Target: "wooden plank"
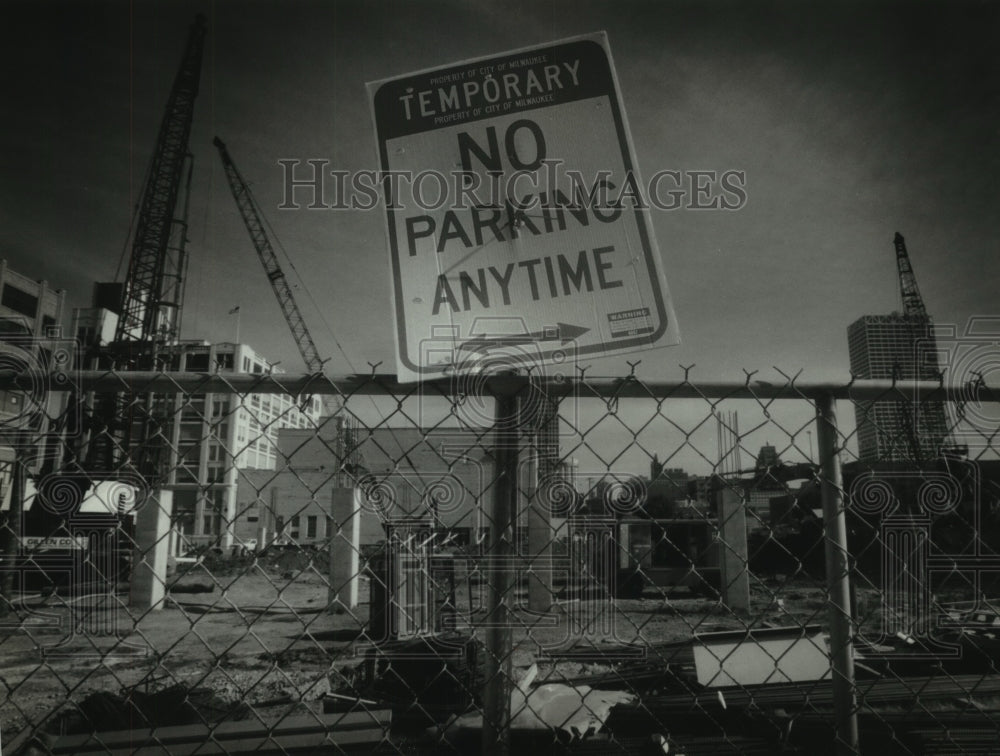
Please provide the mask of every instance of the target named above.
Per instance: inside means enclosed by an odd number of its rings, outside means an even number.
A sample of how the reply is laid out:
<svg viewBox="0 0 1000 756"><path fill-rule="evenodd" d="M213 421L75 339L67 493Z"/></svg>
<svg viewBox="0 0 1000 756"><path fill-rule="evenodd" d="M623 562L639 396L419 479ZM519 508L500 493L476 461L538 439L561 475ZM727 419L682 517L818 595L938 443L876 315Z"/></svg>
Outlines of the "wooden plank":
<svg viewBox="0 0 1000 756"><path fill-rule="evenodd" d="M239 754L252 754L262 756L300 751L314 753L326 751L334 752L354 746L369 748L388 737L382 728L362 729L331 733L320 731L272 737L256 737L218 740L212 739L198 739L180 742L139 745L135 744L116 747L112 749L95 742L88 749L65 751L57 746L53 753L98 754L105 756L235 756Z"/></svg>
<svg viewBox="0 0 1000 756"><path fill-rule="evenodd" d="M391 709L373 709L375 710L286 718L277 723L267 724L256 720L228 721L213 725L200 724L158 728L154 730L147 728L65 736L59 739L54 749L55 753L75 753L79 749L90 748L112 749L122 747L133 748L150 744L179 744L194 740L205 741L212 739L219 741L240 738L261 738L319 733L374 729L385 730L391 722Z"/></svg>

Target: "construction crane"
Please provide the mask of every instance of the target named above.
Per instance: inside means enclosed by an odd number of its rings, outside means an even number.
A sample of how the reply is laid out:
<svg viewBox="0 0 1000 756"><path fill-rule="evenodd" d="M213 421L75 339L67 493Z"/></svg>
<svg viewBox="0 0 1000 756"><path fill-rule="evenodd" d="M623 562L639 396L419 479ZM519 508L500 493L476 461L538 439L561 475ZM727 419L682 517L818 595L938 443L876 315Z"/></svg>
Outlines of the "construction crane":
<svg viewBox="0 0 1000 756"><path fill-rule="evenodd" d="M230 188L285 319L308 371L317 375L322 373L324 364L294 298L292 290L280 265L249 187L238 171L225 145L219 138L215 136L213 144L218 148ZM360 458L350 433L340 412L340 404L337 397L327 396L324 402L326 416L336 417L339 447L337 453L343 460L351 460L346 466L348 470L357 465Z"/></svg>
<svg viewBox="0 0 1000 756"><path fill-rule="evenodd" d="M126 281L121 285L119 317L113 341L109 345L90 344L80 363L124 370L155 369L162 347L177 337L184 284L186 229L192 163L188 145L199 82L206 27L205 18L199 15L190 29L181 64L173 84L158 133L140 203L137 208ZM61 439L62 448L42 461L35 481L43 506L32 506L25 516L25 532L43 537L70 532L78 525L85 524L88 540L96 528L122 528L122 514L96 516L79 510L89 486L103 480L119 480L155 489L162 473L160 462L165 443L161 433L164 397L154 397L138 388L133 392L73 394L68 409L52 432ZM105 570L108 559L119 558L98 545L106 542L99 538L88 541L86 561ZM12 499L12 509L22 507L21 492ZM75 565L78 557L70 555L68 564Z"/></svg>
<svg viewBox="0 0 1000 756"><path fill-rule="evenodd" d="M894 239L903 311L906 317L919 322L926 322L930 320L917 285L917 281L910 262L904 238L900 233L896 232Z"/></svg>
<svg viewBox="0 0 1000 756"><path fill-rule="evenodd" d="M895 378L918 380L935 379L941 376L937 358L937 352L930 318L925 307L909 257L903 236L896 231L894 241L904 319L909 323L911 354L906 355L909 366L898 363L894 366ZM920 466L942 449L948 440L946 430L947 424L943 403L939 401L921 402L915 396L899 402L899 415L912 461Z"/></svg>
<svg viewBox="0 0 1000 756"><path fill-rule="evenodd" d="M219 152L231 191L252 241L307 370L314 375L322 374L324 364L296 302L290 285L281 267L250 188L237 169L224 142L216 136L213 141ZM360 463L361 457L351 430L340 412L340 403L337 397L327 396L323 402L326 415L336 418L337 438L337 455L348 473L355 471Z"/></svg>
<svg viewBox="0 0 1000 756"><path fill-rule="evenodd" d="M322 373L324 364L294 298L292 291L265 230L263 222L250 189L238 171L225 144L216 136L212 143L218 148L230 188L285 319L308 371L314 374Z"/></svg>
<svg viewBox="0 0 1000 756"><path fill-rule="evenodd" d="M185 164L190 158L188 145L193 117L194 101L198 92L205 30L205 16L198 15L191 30L181 65L171 90L157 139L138 215L115 340L118 345L139 342L141 359L153 366L160 346L178 336L184 281L184 261L183 244L173 246L170 241L175 232L176 212Z"/></svg>
<svg viewBox="0 0 1000 756"><path fill-rule="evenodd" d="M157 369L163 348L178 337L186 264L186 218L191 176L191 158L189 146L195 99L198 93L206 26L205 17L199 14L192 25L180 66L171 89L154 148L138 212L114 340L107 351L105 358L121 370ZM95 396L91 415L95 421L87 450L86 467L91 471L112 474L126 464L131 466L153 486L158 475L163 442L159 430L163 420L156 417L157 400L151 395L140 395L133 402L125 393ZM176 217L180 194L185 193L182 218Z"/></svg>

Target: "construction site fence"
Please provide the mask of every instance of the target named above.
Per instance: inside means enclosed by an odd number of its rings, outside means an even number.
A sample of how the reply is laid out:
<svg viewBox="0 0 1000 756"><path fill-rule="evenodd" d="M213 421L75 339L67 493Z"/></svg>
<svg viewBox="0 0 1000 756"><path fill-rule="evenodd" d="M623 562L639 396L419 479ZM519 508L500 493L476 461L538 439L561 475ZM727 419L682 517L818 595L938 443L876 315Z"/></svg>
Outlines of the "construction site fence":
<svg viewBox="0 0 1000 756"><path fill-rule="evenodd" d="M550 377L528 373L474 375L410 384L376 372L333 379L324 375L27 370L0 373L0 483L3 497L0 575L0 735L5 753L129 753L147 746L172 753L314 752L503 753L542 741L568 752L630 753L659 741L679 753L988 753L1000 727L1000 502L1000 393L980 380L958 386L939 381L805 382L790 374L747 373L736 381L699 380L689 367L675 382L640 378L633 367L622 377ZM87 448L100 442L116 450L113 468L88 466ZM119 396L120 417L99 417L101 395Z"/></svg>

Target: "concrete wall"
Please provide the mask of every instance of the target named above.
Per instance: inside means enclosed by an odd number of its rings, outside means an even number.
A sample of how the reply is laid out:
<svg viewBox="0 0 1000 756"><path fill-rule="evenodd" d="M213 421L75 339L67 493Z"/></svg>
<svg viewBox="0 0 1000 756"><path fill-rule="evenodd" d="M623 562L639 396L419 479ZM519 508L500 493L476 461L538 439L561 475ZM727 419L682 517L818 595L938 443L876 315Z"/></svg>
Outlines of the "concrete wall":
<svg viewBox="0 0 1000 756"><path fill-rule="evenodd" d="M335 476L326 473L281 471L247 470L240 473L237 486L236 503L237 514L234 529L236 543L247 544L255 540L258 548L266 544L260 543L261 529L266 528L267 542L290 543L323 546L332 531L331 505L336 487ZM376 543L384 538L382 523L376 513L362 508L360 520L360 544ZM309 535L310 518L314 518L315 535ZM283 529L278 533L279 518Z"/></svg>
<svg viewBox="0 0 1000 756"><path fill-rule="evenodd" d="M360 428L358 441L364 471L353 478L369 492L368 500L372 513L385 518L417 516L435 512L439 524L443 527L469 530L471 534L483 526L482 506L488 507L493 471L488 438L478 439L475 434L452 430L426 430L411 428L379 428L368 430ZM337 458L335 438L317 437L313 430L281 429L278 438L279 454L295 474L319 476L316 480L329 478L340 468L343 460ZM371 526L362 521L363 543Z"/></svg>

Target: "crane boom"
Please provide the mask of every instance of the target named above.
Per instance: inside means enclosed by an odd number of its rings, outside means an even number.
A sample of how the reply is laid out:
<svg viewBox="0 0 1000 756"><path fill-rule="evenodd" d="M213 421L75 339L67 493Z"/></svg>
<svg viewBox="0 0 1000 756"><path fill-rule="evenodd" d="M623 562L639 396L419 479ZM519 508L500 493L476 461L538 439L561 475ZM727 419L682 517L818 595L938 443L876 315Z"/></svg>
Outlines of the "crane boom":
<svg viewBox="0 0 1000 756"><path fill-rule="evenodd" d="M908 255L904 238L900 233L896 232L894 238L902 302L904 314L911 319L923 321L928 320L928 314L924 305Z"/></svg>
<svg viewBox="0 0 1000 756"><path fill-rule="evenodd" d="M178 337L186 262L187 203L191 181L189 141L194 112L194 102L198 93L206 27L205 17L198 14L190 31L180 66L171 89L157 137L139 208L114 339L100 356L123 369L157 369L161 348ZM129 465L154 484L161 472L164 420L159 401L150 394L94 394L88 430L79 437L80 451L91 474L116 474ZM182 190L186 195L182 218L177 217L178 203Z"/></svg>
<svg viewBox="0 0 1000 756"><path fill-rule="evenodd" d="M266 232L255 202L248 186L236 168L225 144L216 136L213 144L218 148L231 190L280 307L308 371L312 373L322 373L323 362L296 303L291 289Z"/></svg>
<svg viewBox="0 0 1000 756"><path fill-rule="evenodd" d="M894 377L902 379L933 380L941 377L932 322L921 296L909 258L904 237L896 231L894 240L904 317L909 324L910 340L912 351L905 364L897 363L894 367ZM942 401L920 401L914 398L899 402L899 418L907 444L910 458L920 467L946 446L948 441L947 421Z"/></svg>
<svg viewBox="0 0 1000 756"><path fill-rule="evenodd" d="M206 29L204 16L198 15L192 27L180 67L171 90L152 157L149 176L142 196L124 290L121 312L116 329L115 342L141 342L146 346L141 351L145 357L154 360L160 344L176 337L184 274L182 259L171 259L171 239L185 162L189 154L188 145L193 117L194 101L198 93L203 48Z"/></svg>

